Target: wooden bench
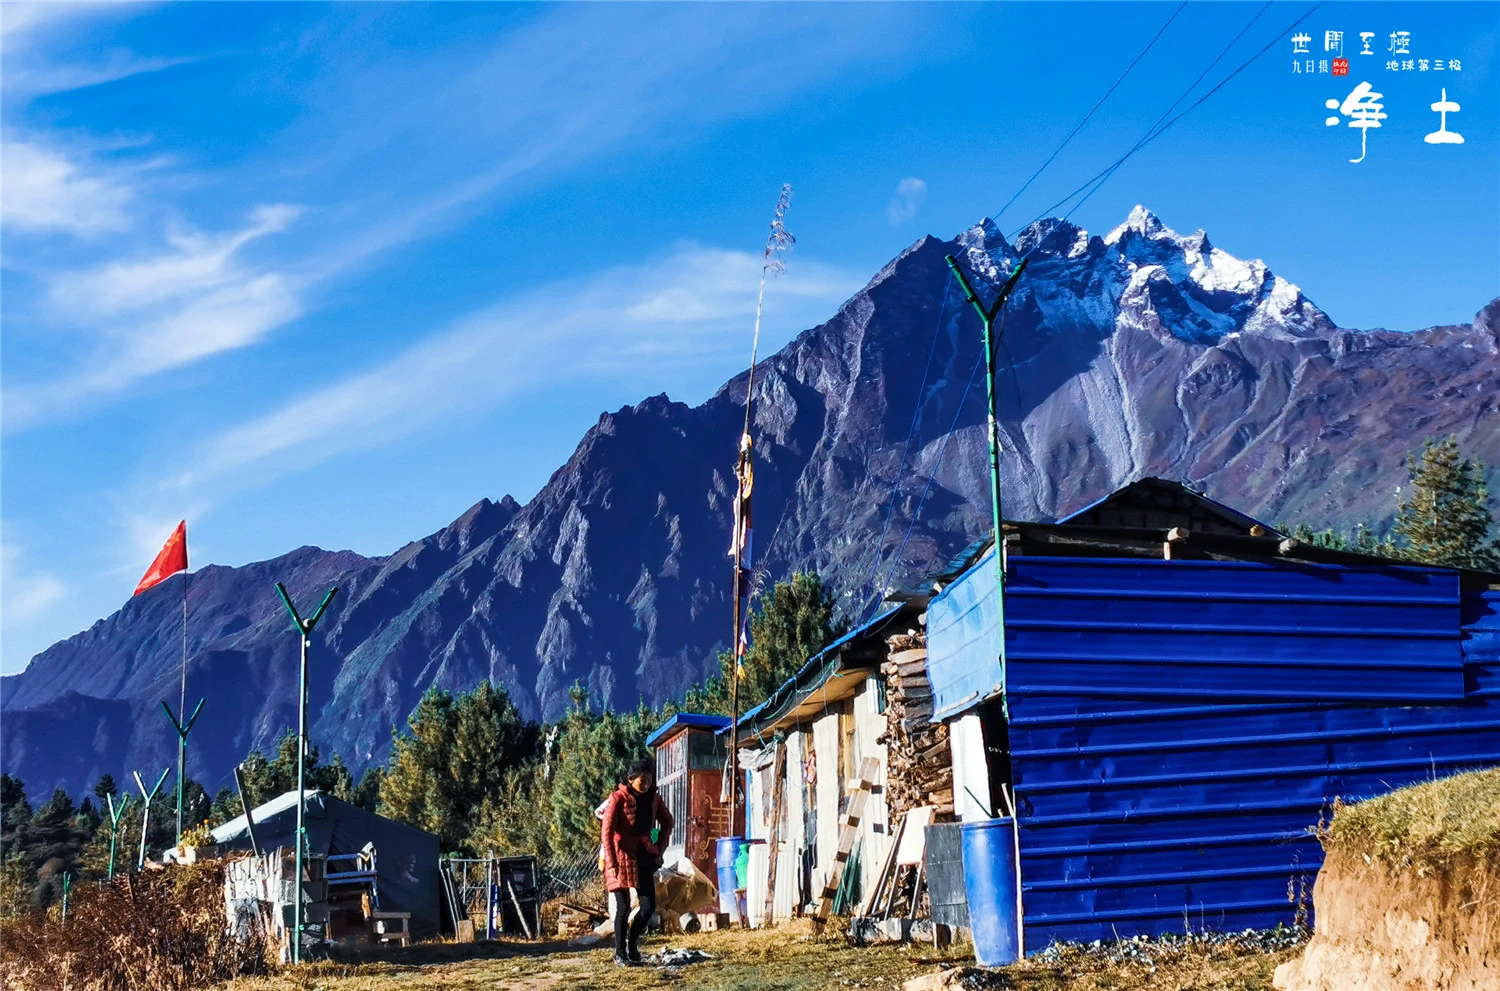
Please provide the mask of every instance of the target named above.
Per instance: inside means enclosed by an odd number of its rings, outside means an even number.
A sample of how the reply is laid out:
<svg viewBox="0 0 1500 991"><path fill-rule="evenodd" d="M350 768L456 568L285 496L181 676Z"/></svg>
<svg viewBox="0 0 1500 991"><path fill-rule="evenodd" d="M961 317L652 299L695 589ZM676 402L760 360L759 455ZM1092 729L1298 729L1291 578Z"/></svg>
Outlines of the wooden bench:
<svg viewBox="0 0 1500 991"><path fill-rule="evenodd" d="M374 937L377 943L383 944L395 942L404 947L410 945L409 921L411 913L374 910L367 916L374 927Z"/></svg>

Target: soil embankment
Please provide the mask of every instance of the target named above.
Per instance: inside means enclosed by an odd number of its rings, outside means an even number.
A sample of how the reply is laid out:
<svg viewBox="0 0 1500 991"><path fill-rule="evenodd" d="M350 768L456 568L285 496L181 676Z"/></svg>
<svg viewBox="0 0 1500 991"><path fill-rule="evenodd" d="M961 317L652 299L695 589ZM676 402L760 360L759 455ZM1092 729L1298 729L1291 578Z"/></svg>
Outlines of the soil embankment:
<svg viewBox="0 0 1500 991"><path fill-rule="evenodd" d="M1280 991L1495 991L1500 988L1500 847L1493 841L1500 828L1500 771L1485 771L1433 782L1339 810L1324 841L1327 856L1314 887L1315 933L1301 957L1278 967L1273 982Z"/></svg>

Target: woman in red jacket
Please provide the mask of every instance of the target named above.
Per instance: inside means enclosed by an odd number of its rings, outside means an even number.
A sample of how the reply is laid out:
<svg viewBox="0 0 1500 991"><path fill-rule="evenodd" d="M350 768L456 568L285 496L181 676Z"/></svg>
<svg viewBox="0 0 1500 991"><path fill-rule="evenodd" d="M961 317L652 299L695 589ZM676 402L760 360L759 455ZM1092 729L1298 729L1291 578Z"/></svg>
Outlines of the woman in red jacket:
<svg viewBox="0 0 1500 991"><path fill-rule="evenodd" d="M602 818L601 831L606 886L614 898L615 964L623 966L638 965L643 961L637 944L655 909L654 872L661 863L660 851L666 847L675 821L655 788L654 761L644 760L632 766L622 782L608 799ZM639 907L634 920L629 922L631 888L636 890ZM653 843L651 832L659 823L661 830Z"/></svg>

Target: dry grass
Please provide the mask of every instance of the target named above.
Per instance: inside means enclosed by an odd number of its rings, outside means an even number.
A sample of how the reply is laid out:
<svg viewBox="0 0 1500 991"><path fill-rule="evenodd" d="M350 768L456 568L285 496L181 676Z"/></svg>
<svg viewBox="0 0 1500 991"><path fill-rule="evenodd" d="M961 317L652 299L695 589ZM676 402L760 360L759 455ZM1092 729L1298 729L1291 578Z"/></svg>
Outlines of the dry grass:
<svg viewBox="0 0 1500 991"><path fill-rule="evenodd" d="M76 888L66 924L56 917L39 915L6 921L0 929L0 987L17 991L182 991L213 986L238 975L267 969L267 944L259 930L249 933L249 940L237 941L226 932L222 861L165 871L148 871L119 878L107 885Z"/></svg>
<svg viewBox="0 0 1500 991"><path fill-rule="evenodd" d="M946 966L964 968L973 962L966 945L943 951L909 946L854 948L836 935L815 938L806 928L783 926L772 930L719 932L648 940L647 954L663 946L705 950L716 959L682 968L614 968L607 947L581 951L561 943L427 944L349 963L322 963L282 969L278 974L229 982L223 991L414 991L431 988L496 991L562 988L581 991L654 991L665 988L701 991L812 991L819 989L895 991L908 979ZM1216 946L1152 946L1148 953L1113 961L1107 953L1064 950L1000 971L965 971L968 987L1025 991L1137 991L1164 989L1191 991L1271 991L1271 974L1295 949L1260 954L1226 942Z"/></svg>
<svg viewBox="0 0 1500 991"><path fill-rule="evenodd" d="M987 972L964 983L970 988L998 991L1169 991L1272 991L1275 967L1301 953L1301 943L1268 952L1232 940L1167 944L1156 942L1119 944L1133 952L1117 953L1091 951L1078 947L1055 947L1043 955L1002 970Z"/></svg>
<svg viewBox="0 0 1500 991"><path fill-rule="evenodd" d="M1500 852L1500 768L1464 773L1401 789L1336 810L1332 823L1322 838L1326 847L1369 855L1391 864L1442 863L1460 855L1480 857Z"/></svg>

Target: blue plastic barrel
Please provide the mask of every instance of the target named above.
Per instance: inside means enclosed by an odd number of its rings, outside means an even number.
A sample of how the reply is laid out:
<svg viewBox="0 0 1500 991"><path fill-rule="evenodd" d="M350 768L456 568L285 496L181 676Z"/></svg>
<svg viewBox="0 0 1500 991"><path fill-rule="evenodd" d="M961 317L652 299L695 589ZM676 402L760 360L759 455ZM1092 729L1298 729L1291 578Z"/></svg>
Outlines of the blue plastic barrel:
<svg viewBox="0 0 1500 991"><path fill-rule="evenodd" d="M991 967L1008 965L1021 959L1017 928L1017 881L1013 826L1010 817L961 823L962 846L966 891L975 956L979 965Z"/></svg>
<svg viewBox="0 0 1500 991"><path fill-rule="evenodd" d="M717 840L716 862L719 896L719 910L736 918L740 917L735 897L737 885L736 863L741 848L746 845L742 837L724 837Z"/></svg>

